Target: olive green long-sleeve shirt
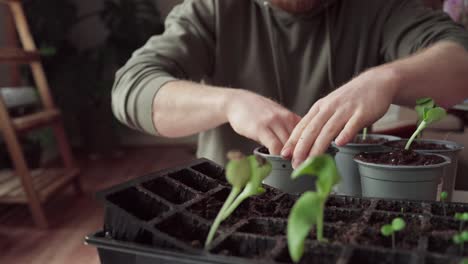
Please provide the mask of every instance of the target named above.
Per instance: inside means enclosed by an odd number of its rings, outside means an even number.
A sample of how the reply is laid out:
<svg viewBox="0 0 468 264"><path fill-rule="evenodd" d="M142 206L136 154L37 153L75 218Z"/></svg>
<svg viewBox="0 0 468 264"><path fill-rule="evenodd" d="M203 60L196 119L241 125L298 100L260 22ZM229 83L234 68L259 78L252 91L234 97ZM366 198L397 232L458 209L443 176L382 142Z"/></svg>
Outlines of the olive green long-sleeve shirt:
<svg viewBox="0 0 468 264"><path fill-rule="evenodd" d="M455 41L468 49L468 36L464 29L450 20L447 15L423 7L419 0L324 0L319 7L306 14L294 15L276 8L267 1L253 0L186 0L168 15L164 34L152 37L143 47L136 51L126 65L117 72L115 84L112 93L112 106L116 117L128 126L157 135L152 119L153 100L160 87L173 80L183 80L202 81L215 86L247 89L275 100L299 115L305 114L317 99L343 84L359 73L371 67L405 57L436 42L446 40ZM199 134L198 155L209 158L221 164L225 163L225 153L230 149L238 149L249 154L257 144L236 134L229 125L229 123Z"/></svg>

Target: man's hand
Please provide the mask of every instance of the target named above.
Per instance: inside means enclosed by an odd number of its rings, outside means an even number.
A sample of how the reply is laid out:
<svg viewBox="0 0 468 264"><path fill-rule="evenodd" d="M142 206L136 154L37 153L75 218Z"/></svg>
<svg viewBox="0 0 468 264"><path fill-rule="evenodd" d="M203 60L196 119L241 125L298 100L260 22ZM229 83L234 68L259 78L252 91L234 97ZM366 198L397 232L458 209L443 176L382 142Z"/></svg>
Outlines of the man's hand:
<svg viewBox="0 0 468 264"><path fill-rule="evenodd" d="M395 96L398 81L394 72L384 67L379 67L364 73L315 103L294 129L289 139L282 150L281 155L286 158L292 158L292 163L294 168L301 164L306 158L325 152L333 139L334 139L339 146L347 144L364 127L373 123L386 113Z"/></svg>
<svg viewBox="0 0 468 264"><path fill-rule="evenodd" d="M236 133L256 141L268 148L271 154L278 155L294 129L301 118L277 103L271 100L254 93L244 90L232 90L232 95L226 109L226 113L228 121Z"/></svg>

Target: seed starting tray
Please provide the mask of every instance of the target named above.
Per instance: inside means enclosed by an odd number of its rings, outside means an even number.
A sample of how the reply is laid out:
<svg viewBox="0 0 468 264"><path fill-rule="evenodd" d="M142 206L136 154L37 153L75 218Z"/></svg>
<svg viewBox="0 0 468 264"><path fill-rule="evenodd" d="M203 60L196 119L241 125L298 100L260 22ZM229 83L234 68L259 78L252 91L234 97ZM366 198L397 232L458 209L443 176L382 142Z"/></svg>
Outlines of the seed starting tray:
<svg viewBox="0 0 468 264"><path fill-rule="evenodd" d="M105 217L104 230L86 238L86 243L97 246L102 264L197 263L292 263L287 250L286 229L288 213L298 196L287 194L266 186L266 194L247 199L219 228L210 251L203 250L203 245L212 222L230 191L222 167L206 159L198 159L186 165L144 176L99 193L98 197L105 204ZM394 263L435 264L460 263L459 246L454 245L451 238L458 231L459 223L452 218L455 213L468 211L468 204L446 203L447 217L443 216L442 203L398 200L370 199L331 195L326 204L324 234L329 243L317 243L314 230L305 243L305 253L300 263L379 264ZM396 250L391 249L391 238L380 235L380 227L391 222L394 217L402 217L407 223L406 229L396 234ZM468 257L468 249L463 254Z"/></svg>

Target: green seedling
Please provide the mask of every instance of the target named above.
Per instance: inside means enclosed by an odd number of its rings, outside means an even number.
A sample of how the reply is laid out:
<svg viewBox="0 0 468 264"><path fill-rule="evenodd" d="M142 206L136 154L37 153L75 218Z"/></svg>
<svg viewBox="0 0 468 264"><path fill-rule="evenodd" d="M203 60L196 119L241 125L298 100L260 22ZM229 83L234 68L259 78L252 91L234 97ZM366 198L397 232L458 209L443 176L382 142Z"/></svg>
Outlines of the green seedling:
<svg viewBox="0 0 468 264"><path fill-rule="evenodd" d="M317 240L321 242L327 242L323 235L324 215L324 210L326 201L334 185L338 183L341 178L336 167L334 159L329 155L325 154L320 156L309 158L292 173L292 178L295 179L303 175L307 175L317 177L316 182L316 191L308 191L301 195L292 208L288 218L287 229L287 235L289 254L294 262L300 261L304 252L304 241L315 224L316 230Z"/></svg>
<svg viewBox="0 0 468 264"><path fill-rule="evenodd" d="M243 201L252 196L263 194L265 191L262 185L263 180L269 175L272 169L271 165L264 159L258 156L253 155L248 157L251 169L251 177L243 190L237 197L224 213L222 219L225 220L228 216L232 214L233 212Z"/></svg>
<svg viewBox="0 0 468 264"><path fill-rule="evenodd" d="M229 217L240 204L244 200L253 195L262 194L265 190L261 187L261 183L270 173L272 168L270 163L261 157L253 155L246 157L240 152L236 151L228 152L229 163L226 166L226 178L232 187L231 191L222 207L218 213L208 234L205 244L205 249L209 249L210 245L219 226L225 219Z"/></svg>
<svg viewBox="0 0 468 264"><path fill-rule="evenodd" d="M418 120L417 123L418 127L424 118L424 111L428 111L427 110L435 107L435 103L433 99L428 97L424 97L426 98L421 98L417 100L416 101L415 112L416 110ZM422 131L418 136L418 138L422 137Z"/></svg>
<svg viewBox="0 0 468 264"><path fill-rule="evenodd" d="M455 235L454 235L452 239L455 244L459 245L459 254L462 255L463 255L464 247L464 243L468 241L468 232L466 231L462 231L464 232L459 233Z"/></svg>
<svg viewBox="0 0 468 264"><path fill-rule="evenodd" d="M398 217L392 220L391 224L388 224L381 227L381 233L382 235L387 237L390 236L392 237L392 247L394 250L396 246L395 239L395 233L400 231L404 229L406 226L406 225L405 221L401 218Z"/></svg>
<svg viewBox="0 0 468 264"><path fill-rule="evenodd" d="M420 121L416 130L408 141L405 147L405 150L409 150L412 143L421 132L429 125L442 119L447 115L446 110L440 107L436 107L434 103L429 101L426 103L422 103L418 104L418 100L433 100L429 98L418 99L416 108L418 108L417 113L418 111L418 116L421 116Z"/></svg>
<svg viewBox="0 0 468 264"><path fill-rule="evenodd" d="M464 258L460 260L459 264L468 264L468 258Z"/></svg>
<svg viewBox="0 0 468 264"><path fill-rule="evenodd" d="M440 193L440 200L442 204L443 211L443 215L446 216L446 206L445 201L446 201L448 197L448 193L444 191Z"/></svg>
<svg viewBox="0 0 468 264"><path fill-rule="evenodd" d="M459 232L461 233L463 231L465 223L466 222L468 221L468 212L463 212L465 213L456 213L454 217L455 220L460 221L459 228Z"/></svg>
<svg viewBox="0 0 468 264"><path fill-rule="evenodd" d="M362 132L362 140L366 140L368 131L368 129L369 128L365 127Z"/></svg>

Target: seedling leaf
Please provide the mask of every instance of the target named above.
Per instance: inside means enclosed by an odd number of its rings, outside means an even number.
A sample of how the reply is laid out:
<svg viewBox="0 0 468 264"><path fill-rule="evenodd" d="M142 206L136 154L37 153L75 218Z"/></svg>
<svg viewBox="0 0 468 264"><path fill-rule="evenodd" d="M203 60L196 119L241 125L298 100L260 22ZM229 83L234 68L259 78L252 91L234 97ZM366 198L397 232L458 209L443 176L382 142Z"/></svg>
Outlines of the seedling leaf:
<svg viewBox="0 0 468 264"><path fill-rule="evenodd" d="M396 231L400 231L404 229L406 225L405 221L401 218L397 218L393 219L393 220L391 225L393 230Z"/></svg>
<svg viewBox="0 0 468 264"><path fill-rule="evenodd" d="M458 234L457 234L453 236L452 239L455 244L459 244L463 243L463 241L460 235Z"/></svg>
<svg viewBox="0 0 468 264"><path fill-rule="evenodd" d="M327 196L331 191L333 186L339 182L341 178L340 178L334 159L329 155L327 154L309 158L298 167L292 174L292 178L294 179L302 175L306 175L315 176L318 178L316 183L317 187L317 191L322 195Z"/></svg>
<svg viewBox="0 0 468 264"><path fill-rule="evenodd" d="M296 202L292 208L288 218L287 231L288 247L291 258L294 262L298 262L302 257L304 249L304 240L309 234L312 227L317 221L317 215L320 214L322 199L317 193L309 191L303 194Z"/></svg>
<svg viewBox="0 0 468 264"><path fill-rule="evenodd" d="M388 224L381 227L381 233L382 235L387 237L393 234L394 231L391 225Z"/></svg>
<svg viewBox="0 0 468 264"><path fill-rule="evenodd" d="M462 240L464 241L462 242L467 242L468 240L468 233L467 231L463 231L460 235Z"/></svg>
<svg viewBox="0 0 468 264"><path fill-rule="evenodd" d="M439 121L447 115L446 110L440 107L436 107L425 111L424 116L424 121L429 124Z"/></svg>
<svg viewBox="0 0 468 264"><path fill-rule="evenodd" d="M251 170L250 163L247 157L244 156L241 152L237 151L230 151L228 154L229 161L226 166L226 178L229 183L234 187L243 188L247 183L250 179L251 175Z"/></svg>
<svg viewBox="0 0 468 264"><path fill-rule="evenodd" d="M445 201L448 197L448 193L444 191L442 193L441 191L440 198L441 201Z"/></svg>
<svg viewBox="0 0 468 264"><path fill-rule="evenodd" d="M460 220L464 221L468 221L468 212L464 212L466 213L462 213L460 217Z"/></svg>
<svg viewBox="0 0 468 264"><path fill-rule="evenodd" d="M460 220L461 222L462 218L462 213L455 213L454 217L456 221L457 220Z"/></svg>

